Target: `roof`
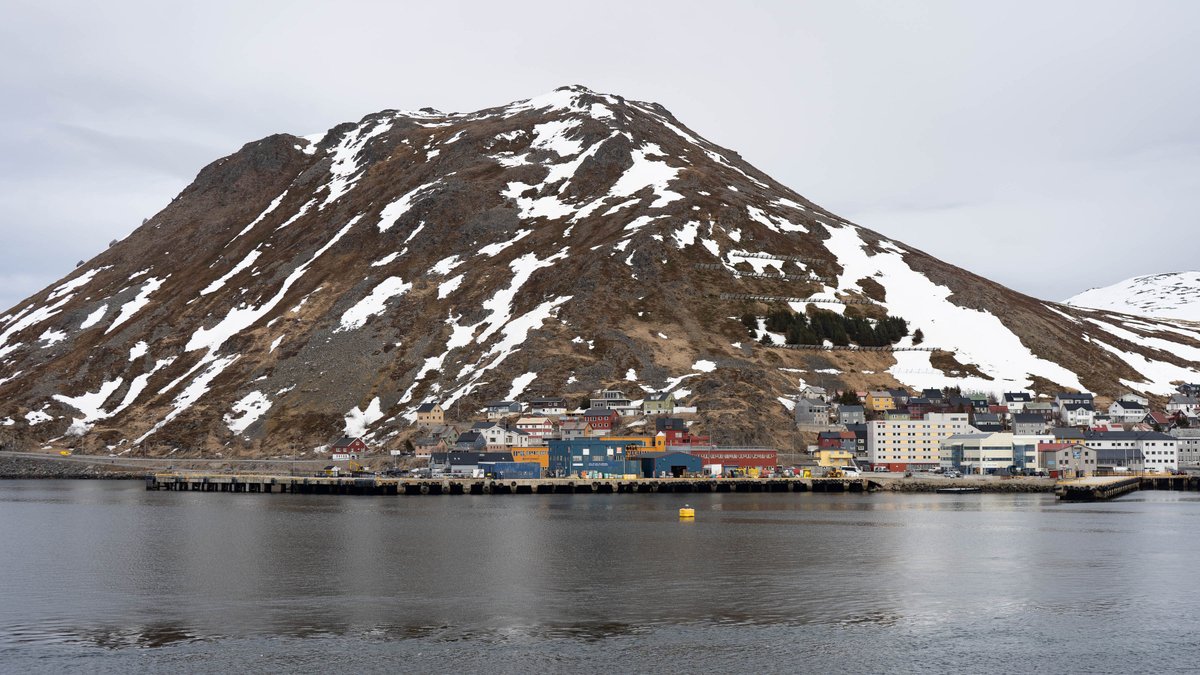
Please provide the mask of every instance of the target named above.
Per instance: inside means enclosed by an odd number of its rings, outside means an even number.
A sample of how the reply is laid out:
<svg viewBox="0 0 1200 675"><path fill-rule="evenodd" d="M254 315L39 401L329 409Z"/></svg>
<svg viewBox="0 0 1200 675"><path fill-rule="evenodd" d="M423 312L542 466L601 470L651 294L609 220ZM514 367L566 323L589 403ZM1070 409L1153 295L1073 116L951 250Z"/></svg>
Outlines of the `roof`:
<svg viewBox="0 0 1200 675"><path fill-rule="evenodd" d="M1056 400L1078 399L1081 400L1092 400L1095 396L1090 393L1061 393L1056 395Z"/></svg>
<svg viewBox="0 0 1200 675"><path fill-rule="evenodd" d="M1112 404L1126 410L1143 410L1146 408L1141 404L1133 401L1123 400L1117 400Z"/></svg>
<svg viewBox="0 0 1200 675"><path fill-rule="evenodd" d="M484 440L482 435L477 431L471 430L460 434L457 440L457 444L463 444L474 443L478 441Z"/></svg>
<svg viewBox="0 0 1200 675"><path fill-rule="evenodd" d="M1013 420L1015 424L1026 424L1033 423L1044 424L1046 419L1041 414L1035 413L1018 413L1014 415Z"/></svg>
<svg viewBox="0 0 1200 675"><path fill-rule="evenodd" d="M1087 432L1085 435L1086 440L1119 440L1126 441L1161 440L1174 441L1176 438L1165 433L1151 431L1147 432L1143 431L1109 431L1107 432Z"/></svg>
<svg viewBox="0 0 1200 675"><path fill-rule="evenodd" d="M425 413L432 412L439 404L435 402L433 403L426 403L422 404L417 408L416 413Z"/></svg>
<svg viewBox="0 0 1200 675"><path fill-rule="evenodd" d="M589 417L593 417L597 416L602 417L609 416L613 416L617 414L614 410L607 408L589 408L584 411L583 415Z"/></svg>
<svg viewBox="0 0 1200 675"><path fill-rule="evenodd" d="M1069 427L1056 427L1050 433L1056 438L1072 438L1083 439L1085 434L1081 430Z"/></svg>
<svg viewBox="0 0 1200 675"><path fill-rule="evenodd" d="M929 389L924 389L922 392L922 396L926 398L941 398L945 395L941 389L934 388Z"/></svg>
<svg viewBox="0 0 1200 675"><path fill-rule="evenodd" d="M346 447L357 441L361 439L358 437L352 437L344 435L338 439L333 445L334 448Z"/></svg>
<svg viewBox="0 0 1200 675"><path fill-rule="evenodd" d="M1013 402L1025 402L1032 401L1032 396L1026 392L1013 392L1011 393L1006 393L1002 396L1004 401Z"/></svg>
<svg viewBox="0 0 1200 675"><path fill-rule="evenodd" d="M511 408L515 406L519 407L520 404L515 401L494 401L487 404L486 408Z"/></svg>
<svg viewBox="0 0 1200 675"><path fill-rule="evenodd" d="M1196 405L1200 400L1193 396L1188 396L1180 394L1170 396L1169 403L1188 405Z"/></svg>
<svg viewBox="0 0 1200 675"><path fill-rule="evenodd" d="M654 401L654 402L667 400L669 397L673 398L671 392L654 392L649 394L646 398L647 401Z"/></svg>
<svg viewBox="0 0 1200 675"><path fill-rule="evenodd" d="M1148 412L1147 416L1157 423L1162 424L1170 423L1172 418L1164 413L1155 411L1157 412Z"/></svg>
<svg viewBox="0 0 1200 675"><path fill-rule="evenodd" d="M1090 404L1078 403L1072 404L1064 404L1063 406L1064 410L1071 411L1082 410L1086 410L1094 412L1093 408Z"/></svg>
<svg viewBox="0 0 1200 675"><path fill-rule="evenodd" d="M589 423L584 420L571 420L560 423L560 430L581 430L588 427Z"/></svg>
<svg viewBox="0 0 1200 675"><path fill-rule="evenodd" d="M565 405L566 399L562 397L544 397L542 398L537 398L529 400L529 405L534 406L557 405Z"/></svg>
<svg viewBox="0 0 1200 675"><path fill-rule="evenodd" d="M840 411L844 413L849 412L851 413L856 412L865 412L864 406L860 405L840 405Z"/></svg>
<svg viewBox="0 0 1200 675"><path fill-rule="evenodd" d="M999 423L999 415L992 413L977 413L973 416L976 422L984 422Z"/></svg>

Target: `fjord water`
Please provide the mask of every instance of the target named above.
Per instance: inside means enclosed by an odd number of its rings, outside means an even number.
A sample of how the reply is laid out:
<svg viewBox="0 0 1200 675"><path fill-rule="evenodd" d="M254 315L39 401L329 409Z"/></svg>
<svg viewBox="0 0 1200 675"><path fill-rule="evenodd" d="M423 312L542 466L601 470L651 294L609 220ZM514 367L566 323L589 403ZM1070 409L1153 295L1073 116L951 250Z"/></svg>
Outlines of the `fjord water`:
<svg viewBox="0 0 1200 675"><path fill-rule="evenodd" d="M176 668L214 672L251 667L269 670L552 671L581 669L703 671L843 670L853 672L1111 672L1185 670L1200 664L1197 561L1200 557L1200 499L1194 493L1140 492L1106 504L1061 504L1051 495L835 495L831 494L379 497L146 492L138 481L0 481L0 667L7 672L134 672ZM696 508L696 522L679 522L676 510L686 502Z"/></svg>

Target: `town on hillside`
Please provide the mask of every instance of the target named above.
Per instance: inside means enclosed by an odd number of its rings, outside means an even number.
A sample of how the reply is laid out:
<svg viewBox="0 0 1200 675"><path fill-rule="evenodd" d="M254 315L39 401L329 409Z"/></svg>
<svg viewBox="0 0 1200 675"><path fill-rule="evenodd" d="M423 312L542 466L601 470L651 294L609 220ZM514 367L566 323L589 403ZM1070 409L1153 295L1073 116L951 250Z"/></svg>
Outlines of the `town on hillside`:
<svg viewBox="0 0 1200 675"><path fill-rule="evenodd" d="M796 430L815 440L798 461L781 466L779 448L717 446L709 435L692 434L695 409L678 406L671 392L653 393L636 402L618 390L601 390L585 401L587 406L572 407L564 397L541 397L520 401L494 401L478 412L478 419L452 422L438 402L426 402L416 409L417 436L391 455L410 455L417 467L403 470L408 475L514 478L566 477L625 478L845 475L864 471L958 473L978 475L1039 475L1065 478L1119 472L1173 472L1200 466L1200 384L1181 384L1162 409L1153 409L1147 397L1129 392L1100 410L1092 393L1058 393L1053 399L1028 392L1005 393L1000 397L955 389L836 391L805 385L796 395L793 410ZM343 436L331 446L333 461L357 461L373 452L365 439Z"/></svg>

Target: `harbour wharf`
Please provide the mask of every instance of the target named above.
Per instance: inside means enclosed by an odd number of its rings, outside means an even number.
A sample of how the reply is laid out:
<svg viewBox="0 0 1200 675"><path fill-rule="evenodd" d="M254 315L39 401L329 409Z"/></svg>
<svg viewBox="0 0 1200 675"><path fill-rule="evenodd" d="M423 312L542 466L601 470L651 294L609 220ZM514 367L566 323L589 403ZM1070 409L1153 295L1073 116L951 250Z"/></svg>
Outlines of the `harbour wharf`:
<svg viewBox="0 0 1200 675"><path fill-rule="evenodd" d="M197 473L156 473L146 477L146 490L211 492L372 495L447 495L699 493L802 492L867 492L879 487L866 478L602 478L596 479L574 478L502 479L464 477L400 478L376 476L309 476Z"/></svg>
<svg viewBox="0 0 1200 675"><path fill-rule="evenodd" d="M1138 490L1200 490L1200 476L1155 474L1131 475L1097 476L1061 481L1055 486L1055 491L1059 498L1065 501L1091 501L1111 499Z"/></svg>

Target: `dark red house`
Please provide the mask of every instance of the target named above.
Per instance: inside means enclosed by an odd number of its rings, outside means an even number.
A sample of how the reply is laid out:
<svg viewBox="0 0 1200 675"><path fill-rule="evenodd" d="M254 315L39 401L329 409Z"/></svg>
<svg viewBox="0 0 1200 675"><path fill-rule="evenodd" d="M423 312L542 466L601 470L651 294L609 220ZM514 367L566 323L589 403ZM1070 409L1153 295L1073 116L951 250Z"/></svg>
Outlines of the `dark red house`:
<svg viewBox="0 0 1200 675"><path fill-rule="evenodd" d="M599 408L589 408L583 413L582 417L592 428L594 433L609 432L614 428L619 420L620 416L617 412L611 409Z"/></svg>

